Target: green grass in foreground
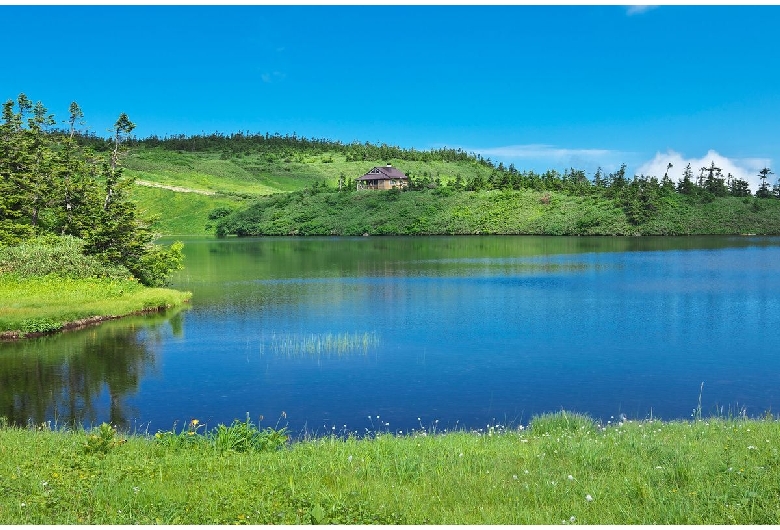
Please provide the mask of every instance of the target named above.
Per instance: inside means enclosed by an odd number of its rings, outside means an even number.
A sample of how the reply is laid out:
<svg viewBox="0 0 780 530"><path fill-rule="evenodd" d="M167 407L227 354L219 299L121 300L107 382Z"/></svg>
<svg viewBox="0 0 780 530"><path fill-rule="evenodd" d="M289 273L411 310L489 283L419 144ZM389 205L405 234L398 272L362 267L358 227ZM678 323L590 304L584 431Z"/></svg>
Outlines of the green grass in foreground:
<svg viewBox="0 0 780 530"><path fill-rule="evenodd" d="M51 431L45 426L27 429L7 427L0 429L0 524L249 523L563 524L760 524L780 521L780 453L776 445L780 432L778 420L713 419L688 422L640 421L600 427L584 417L563 412L533 419L528 429L509 430L489 426L480 432L433 433L424 429L406 436L383 434L363 439L320 438L282 445L283 431L259 429L248 420L208 431L192 423L182 431L123 438L106 425L92 431Z"/></svg>
<svg viewBox="0 0 780 530"><path fill-rule="evenodd" d="M22 277L15 275L0 275L0 332L19 331L23 334L28 333L56 331L67 323L98 316L122 316L143 311L180 305L191 297L190 293L161 288L146 288L133 279L122 280L107 278L65 278L55 275L39 277Z"/></svg>

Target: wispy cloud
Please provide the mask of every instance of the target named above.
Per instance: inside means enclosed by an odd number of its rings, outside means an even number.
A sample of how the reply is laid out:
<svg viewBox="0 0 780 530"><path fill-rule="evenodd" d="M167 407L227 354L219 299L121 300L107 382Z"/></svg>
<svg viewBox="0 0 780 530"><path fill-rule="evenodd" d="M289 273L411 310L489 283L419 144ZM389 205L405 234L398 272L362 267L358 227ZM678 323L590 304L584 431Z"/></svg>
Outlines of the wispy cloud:
<svg viewBox="0 0 780 530"><path fill-rule="evenodd" d="M269 73L265 72L261 74L261 80L265 83L271 83L277 81L283 80L286 76L286 74L278 71L273 71L275 72Z"/></svg>
<svg viewBox="0 0 780 530"><path fill-rule="evenodd" d="M507 163L513 163L520 169L533 169L537 171L544 171L550 169L565 169L571 167L584 170L589 173L593 173L598 166L607 171L615 170L630 154L615 150L587 148L571 148L545 144L524 144L476 149L467 149L468 152L474 152L486 157Z"/></svg>
<svg viewBox="0 0 780 530"><path fill-rule="evenodd" d="M578 156L593 157L609 155L613 151L602 149L577 149L563 148L551 145L543 144L526 144L524 145L517 145L489 148L479 151L484 155L488 155L503 156L517 158L568 158Z"/></svg>
<svg viewBox="0 0 780 530"><path fill-rule="evenodd" d="M730 158L722 155L714 150L710 150L702 157L685 157L681 154L670 149L666 153L657 152L653 159L638 166L635 173L650 176L662 177L666 171L669 163L673 164L672 168L668 170L669 177L676 182L681 179L686 166L690 163L694 175L697 179L702 167L709 167L714 162L715 166L721 169L723 176L730 174L734 177L742 179L749 183L751 189L754 193L760 184L758 173L763 167L771 167L771 158Z"/></svg>
<svg viewBox="0 0 780 530"><path fill-rule="evenodd" d="M643 14L649 11L658 7L657 5L632 5L627 7L626 12L627 16L631 16Z"/></svg>

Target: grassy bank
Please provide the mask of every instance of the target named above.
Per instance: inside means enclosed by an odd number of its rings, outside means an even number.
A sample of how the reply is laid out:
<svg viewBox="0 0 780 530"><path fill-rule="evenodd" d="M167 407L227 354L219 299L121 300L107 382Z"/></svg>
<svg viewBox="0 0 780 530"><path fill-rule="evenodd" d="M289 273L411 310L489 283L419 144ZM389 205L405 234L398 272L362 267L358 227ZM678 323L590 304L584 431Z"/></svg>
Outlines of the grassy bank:
<svg viewBox="0 0 780 530"><path fill-rule="evenodd" d="M514 234L537 235L641 235L780 234L780 201L750 198L725 197L702 203L681 195L673 195L658 201L656 210L640 222L632 221L619 201L598 195L576 196L564 193L528 190L505 190L449 192L445 190L407 191L366 191L343 193L332 191L314 193L306 191L261 198L246 210L238 211L217 221L218 231L226 235L419 235Z"/></svg>
<svg viewBox="0 0 780 530"><path fill-rule="evenodd" d="M762 524L780 521L780 453L774 443L780 434L778 420L717 419L682 422L649 421L616 423L602 427L578 415L560 413L535 418L525 430L507 430L491 425L478 432L435 434L426 428L405 436L382 434L362 439L319 438L280 445L282 431L261 430L247 421L207 431L193 423L180 432L159 433L155 436L119 436L106 425L89 433L81 431L50 431L46 426L0 429L0 523L13 524L245 523L528 524Z"/></svg>
<svg viewBox="0 0 780 530"><path fill-rule="evenodd" d="M150 288L142 286L135 280L120 280L101 278L84 278L80 279L64 278L53 275L31 278L21 278L11 275L0 275L0 338L17 338L31 334L52 332L131 314L178 306L189 300L192 294L164 288Z"/></svg>
<svg viewBox="0 0 780 530"><path fill-rule="evenodd" d="M106 264L94 257L82 255L83 242L76 238L48 236L31 240L21 245L12 247L0 247L0 338L9 339L57 331L122 316L181 305L191 297L190 293L163 288L143 287L124 266Z"/></svg>

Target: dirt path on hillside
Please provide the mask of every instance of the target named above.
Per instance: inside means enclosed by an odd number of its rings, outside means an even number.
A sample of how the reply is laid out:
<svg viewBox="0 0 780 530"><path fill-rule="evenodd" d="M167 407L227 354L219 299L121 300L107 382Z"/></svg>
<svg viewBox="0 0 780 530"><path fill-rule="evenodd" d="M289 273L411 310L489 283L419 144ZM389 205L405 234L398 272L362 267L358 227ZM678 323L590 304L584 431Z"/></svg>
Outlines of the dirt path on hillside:
<svg viewBox="0 0 780 530"><path fill-rule="evenodd" d="M176 186L167 185L136 179L135 183L142 186L152 187L166 189L172 191L186 193L194 193L198 194L211 196L216 195L216 192L203 190L199 190L187 188Z"/></svg>

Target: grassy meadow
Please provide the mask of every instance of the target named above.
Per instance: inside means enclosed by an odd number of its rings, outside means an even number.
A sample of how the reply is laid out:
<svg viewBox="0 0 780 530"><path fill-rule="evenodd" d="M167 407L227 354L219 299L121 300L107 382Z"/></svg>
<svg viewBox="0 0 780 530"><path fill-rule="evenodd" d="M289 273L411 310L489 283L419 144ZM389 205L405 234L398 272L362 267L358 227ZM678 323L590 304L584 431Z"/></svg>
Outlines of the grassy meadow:
<svg viewBox="0 0 780 530"><path fill-rule="evenodd" d="M780 452L775 443L780 434L780 422L775 419L698 419L689 422L617 421L601 426L584 416L563 412L535 417L526 428L509 429L495 424L473 432L436 433L434 424L402 435L377 432L362 438L329 436L285 442L285 429L260 427L248 420L209 429L194 420L179 430L125 436L105 424L90 431L53 429L48 425L0 428L0 524L608 524L772 524L780 520Z"/></svg>
<svg viewBox="0 0 780 530"><path fill-rule="evenodd" d="M335 190L341 177L346 181L360 177L373 167L384 163L373 161L347 161L343 154L326 151L318 154L292 153L284 157L275 157L263 152L249 151L225 158L217 151L173 151L161 148L136 147L125 161L127 174L143 183L133 187L132 196L144 214L158 218L153 227L163 235L213 235L215 223L208 216L215 208L244 209L255 200L278 194L300 191L315 184L323 184ZM475 163L433 161L427 162L390 159L387 161L402 168L408 175L427 176L447 182L459 175L463 178L488 177L490 169ZM148 183L191 190L184 192L143 185Z"/></svg>

